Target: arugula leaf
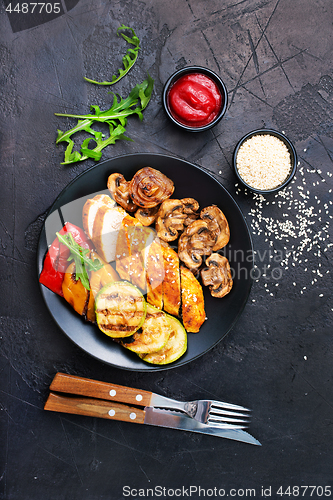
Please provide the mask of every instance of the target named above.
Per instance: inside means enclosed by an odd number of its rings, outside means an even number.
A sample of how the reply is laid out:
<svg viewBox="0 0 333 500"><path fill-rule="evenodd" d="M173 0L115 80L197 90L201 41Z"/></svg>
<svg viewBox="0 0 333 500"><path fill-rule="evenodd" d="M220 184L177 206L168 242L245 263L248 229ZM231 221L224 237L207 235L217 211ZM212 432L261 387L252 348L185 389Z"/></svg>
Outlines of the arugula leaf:
<svg viewBox="0 0 333 500"><path fill-rule="evenodd" d="M110 135L107 139L103 140L101 131L95 134L95 139L90 138L83 140L82 146L80 150L84 156L81 157L81 161L88 158L92 158L98 161L101 157L102 153L102 149L111 144L113 144L119 139L131 141L133 140L124 135L125 129L123 126L119 125L114 129L113 124L110 124L109 127L110 131ZM93 150L88 148L90 140L95 140L96 146Z"/></svg>
<svg viewBox="0 0 333 500"><path fill-rule="evenodd" d="M114 96L112 107L105 111L101 111L98 105L91 105L90 109L96 113L94 114L81 115L75 114L59 113L55 113L56 116L75 118L82 120L77 126L71 129L71 134L81 130L90 131L86 129L91 124L87 121L106 122L118 119L122 125L126 124L124 120L129 116L137 113L142 121L142 111L147 105L150 99L153 87L154 81L148 73L148 78L141 83L136 85L132 90L127 98L125 99L118 95L120 99L118 102L117 94L110 92ZM67 139L64 139L63 135L58 136L57 143ZM140 102L140 106L136 106Z"/></svg>
<svg viewBox="0 0 333 500"><path fill-rule="evenodd" d="M141 110L143 111L147 106L150 100L152 93L154 84L154 80L151 78L149 74L148 75L147 80L144 81L139 87L139 96L141 103Z"/></svg>
<svg viewBox="0 0 333 500"><path fill-rule="evenodd" d="M126 53L122 59L124 69L120 68L118 71L119 75L113 75L110 81L105 81L101 82L83 77L88 82L100 85L112 85L117 82L126 75L136 62L138 54L140 41L132 28L122 25L117 30L117 34L119 37L119 31L124 30L130 30L133 36L131 37L126 36L123 32L121 35L128 43L132 44L136 48L128 48Z"/></svg>
<svg viewBox="0 0 333 500"><path fill-rule="evenodd" d="M65 132L58 130L58 135L56 141L56 145L63 141L68 143L65 153L64 162L60 163L65 165L92 158L97 161L101 158L101 151L107 146L115 143L116 140L126 140L130 141L133 140L124 135L128 116L137 115L142 122L143 116L143 111L147 106L149 102L153 91L154 81L148 73L147 79L133 88L126 99L112 92L113 96L112 106L107 111L101 111L98 105L91 105L90 108L94 113L82 115L55 113L56 116L70 117L79 119L77 125ZM75 133L84 131L88 133L92 136L83 141L80 151L73 151L74 143L72 137ZM95 123L106 123L109 127L109 138L102 140L103 134L91 127ZM89 148L90 141L95 141L96 145L93 149Z"/></svg>
<svg viewBox="0 0 333 500"><path fill-rule="evenodd" d="M72 152L74 145L74 141L70 139L67 141L69 144L65 151L65 156L63 164L73 163L81 160L81 155L80 153L76 151Z"/></svg>
<svg viewBox="0 0 333 500"><path fill-rule="evenodd" d="M56 234L60 242L69 248L71 253L67 260L69 261L74 260L75 262L75 274L76 280L80 279L84 287L88 290L90 290L89 279L88 271L97 271L103 267L103 264L97 259L93 260L88 257L90 250L88 249L83 249L74 239L72 233L66 233L64 236L57 232Z"/></svg>
<svg viewBox="0 0 333 500"><path fill-rule="evenodd" d="M114 144L116 140L133 140L124 135L128 117L136 114L142 122L143 116L143 111L149 103L153 89L154 81L148 73L148 78L134 87L126 99L123 99L119 94L109 93L113 94L113 102L111 107L105 111L101 111L98 105L90 105L91 114L82 115L59 113L55 113L56 116L61 116L79 119L77 125L65 132L58 130L58 135L56 141L56 145L63 141L68 143L65 151L64 160L61 164L70 164L92 158L96 161L100 160L104 148L110 144ZM123 24L117 29L117 36L121 35L125 40L135 48L128 48L126 53L122 60L124 68L118 69L118 75L113 75L110 82L99 82L87 78L83 78L89 82L102 85L111 85L119 81L122 77L126 75L136 61L140 47L140 41L133 29ZM80 151L73 151L74 145L74 141L71 136L78 132L87 132L91 136L83 141ZM109 137L103 141L104 134L92 128L94 123L106 123L109 127ZM128 30L132 32L132 38L120 32L124 30ZM95 143L95 147L89 147L89 145Z"/></svg>
<svg viewBox="0 0 333 500"><path fill-rule="evenodd" d="M92 128L91 130L90 126L92 123L92 121L88 119L86 120L79 120L77 125L74 127L69 131L64 133L58 129L58 136L56 141L57 145L60 142L67 141L67 143L71 135L72 135L77 132L82 131L86 131L90 133L92 133Z"/></svg>

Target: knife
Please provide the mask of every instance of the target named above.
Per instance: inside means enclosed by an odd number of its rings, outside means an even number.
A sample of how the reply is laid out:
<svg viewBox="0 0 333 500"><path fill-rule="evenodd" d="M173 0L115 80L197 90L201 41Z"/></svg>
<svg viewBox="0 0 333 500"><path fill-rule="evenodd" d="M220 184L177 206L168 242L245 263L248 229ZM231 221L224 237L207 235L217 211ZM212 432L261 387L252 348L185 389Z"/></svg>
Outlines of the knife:
<svg viewBox="0 0 333 500"><path fill-rule="evenodd" d="M224 423L228 422L232 422L234 427L244 428L243 424L247 423L248 414L249 410L241 406L224 402L218 401L199 400L190 402L185 402L179 401L145 390L108 383L59 372L57 372L50 386L50 391L89 397L144 407L151 407L181 411L198 421L207 424L210 410L223 416ZM209 421L210 425L220 425L213 416ZM240 417L236 423L234 416Z"/></svg>
<svg viewBox="0 0 333 500"><path fill-rule="evenodd" d="M236 429L231 425L225 424L211 426L199 422L191 418L180 412L149 407L142 409L132 407L119 403L90 398L55 394L51 391L44 407L45 410L89 416L121 421L157 426L211 435L261 446L261 443L248 433L241 429Z"/></svg>

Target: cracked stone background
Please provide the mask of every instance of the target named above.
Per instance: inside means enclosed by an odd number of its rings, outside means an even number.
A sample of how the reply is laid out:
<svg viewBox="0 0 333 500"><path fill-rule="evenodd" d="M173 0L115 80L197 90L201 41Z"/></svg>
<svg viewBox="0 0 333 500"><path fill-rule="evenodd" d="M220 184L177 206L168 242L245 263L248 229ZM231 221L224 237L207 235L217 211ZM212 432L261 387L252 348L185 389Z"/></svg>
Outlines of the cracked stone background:
<svg viewBox="0 0 333 500"><path fill-rule="evenodd" d="M5 500L122 499L122 486L140 489L159 485L171 488L194 485L204 488L255 488L259 497L262 486L272 488L271 498L281 498L275 493L280 486L333 486L332 300L331 259L332 222L333 96L333 5L331 0L223 0L114 0L84 0L63 3L65 14L41 25L13 32L4 4L0 2L0 166L2 187L0 201L0 495ZM108 90L87 84L82 76L108 79L120 66L125 46L115 34L121 23L133 27L142 42L137 64L116 88L123 96L149 72L155 80L154 92L142 123L129 119L127 133L135 142L120 141L104 150L102 160L127 153L150 152L171 154L195 163L214 174L235 197L248 222L259 258L256 263L260 278L254 282L248 304L234 329L212 351L186 366L156 373L133 373L107 366L80 350L60 332L46 308L39 290L36 272L36 251L39 234L49 207L64 187L94 162L90 160L71 166L62 166L63 146L55 147L56 129L65 129L69 122L53 115L57 112L85 113L92 102L106 109ZM43 407L51 380L57 371L135 386L180 399L211 398L232 401L254 409L250 431L262 442L261 448L217 438L75 416L45 413ZM281 194L260 199L238 186L231 168L233 150L238 140L249 131L263 127L284 131L298 149L299 165L295 181ZM229 108L223 120L211 131L192 135L179 131L167 119L161 107L161 94L164 82L172 72L187 65L203 65L219 73L228 88ZM272 268L278 271L279 280L273 278ZM273 260L281 251L284 260Z"/></svg>

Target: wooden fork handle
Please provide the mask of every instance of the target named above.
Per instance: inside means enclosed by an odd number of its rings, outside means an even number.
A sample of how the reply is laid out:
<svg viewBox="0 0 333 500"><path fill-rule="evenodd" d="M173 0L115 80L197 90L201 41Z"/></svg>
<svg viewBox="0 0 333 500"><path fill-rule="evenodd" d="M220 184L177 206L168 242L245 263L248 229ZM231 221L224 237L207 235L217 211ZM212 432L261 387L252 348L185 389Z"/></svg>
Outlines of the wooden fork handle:
<svg viewBox="0 0 333 500"><path fill-rule="evenodd" d="M128 406L114 402L110 402L101 400L60 395L51 392L45 404L44 409L50 411L75 414L114 420L139 423L143 424L145 417L145 411L137 408L132 408Z"/></svg>
<svg viewBox="0 0 333 500"><path fill-rule="evenodd" d="M149 406L151 400L152 392L145 391L133 388L118 385L66 374L62 373L57 373L54 378L50 386L50 390L53 391L84 396L136 405L143 406Z"/></svg>

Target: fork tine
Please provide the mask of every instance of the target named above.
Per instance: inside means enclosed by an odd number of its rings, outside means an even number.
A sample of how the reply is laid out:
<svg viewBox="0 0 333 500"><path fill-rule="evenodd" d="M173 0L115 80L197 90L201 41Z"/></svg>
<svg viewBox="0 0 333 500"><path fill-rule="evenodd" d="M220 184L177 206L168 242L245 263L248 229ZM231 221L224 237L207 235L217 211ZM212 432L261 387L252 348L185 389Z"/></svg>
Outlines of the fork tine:
<svg viewBox="0 0 333 500"><path fill-rule="evenodd" d="M237 410L245 412L251 412L251 410L247 408L237 405L220 401L211 401L211 406L219 407L220 408L233 410Z"/></svg>
<svg viewBox="0 0 333 500"><path fill-rule="evenodd" d="M225 423L210 423L208 424L212 427L225 428L236 430L244 430L248 428L248 426L244 426L231 424Z"/></svg>
<svg viewBox="0 0 333 500"><path fill-rule="evenodd" d="M212 406L210 407L209 414L213 414L222 415L239 417L244 418L250 418L250 415L249 415L244 412L243 413L234 411L226 410L219 407Z"/></svg>
<svg viewBox="0 0 333 500"><path fill-rule="evenodd" d="M224 422L228 423L241 424L249 424L249 421L247 420L233 418L227 417L220 417L213 415L209 415L207 421L208 422L218 422L222 423Z"/></svg>
<svg viewBox="0 0 333 500"><path fill-rule="evenodd" d="M205 423L209 426L218 427L226 427L236 429L242 429L244 430L248 428L250 426L246 424L237 424L229 422L211 421L209 420Z"/></svg>

